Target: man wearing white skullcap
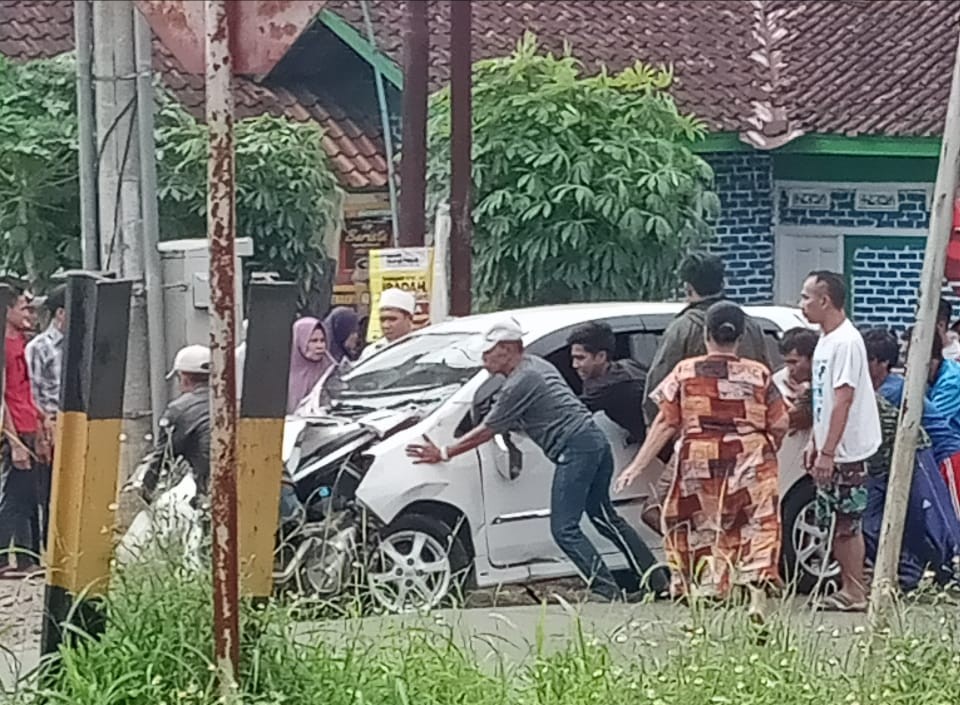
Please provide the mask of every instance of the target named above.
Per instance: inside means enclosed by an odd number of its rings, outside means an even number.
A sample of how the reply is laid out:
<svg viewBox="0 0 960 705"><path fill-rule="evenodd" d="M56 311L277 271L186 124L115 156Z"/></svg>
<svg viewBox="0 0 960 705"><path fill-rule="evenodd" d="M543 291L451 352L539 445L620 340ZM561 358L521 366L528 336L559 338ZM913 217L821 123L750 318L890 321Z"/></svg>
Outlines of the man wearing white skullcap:
<svg viewBox="0 0 960 705"><path fill-rule="evenodd" d="M383 337L366 347L361 355L360 360L366 359L396 341L408 335L413 329L413 318L416 307L416 299L413 293L397 288L388 288L382 292L378 304L379 318Z"/></svg>

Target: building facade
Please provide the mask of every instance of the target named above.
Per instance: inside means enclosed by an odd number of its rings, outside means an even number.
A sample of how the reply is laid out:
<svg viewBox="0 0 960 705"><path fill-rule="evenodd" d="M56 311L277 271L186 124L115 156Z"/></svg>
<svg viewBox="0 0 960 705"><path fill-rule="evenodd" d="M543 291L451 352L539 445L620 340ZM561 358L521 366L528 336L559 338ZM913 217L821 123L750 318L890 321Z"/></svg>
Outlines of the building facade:
<svg viewBox="0 0 960 705"><path fill-rule="evenodd" d="M714 251L723 256L727 265L729 292L734 299L748 304L796 304L804 277L812 270L825 269L844 273L849 287L848 310L858 326L886 326L902 330L913 322L929 221L936 166L935 157L860 156L854 155L817 156L771 152L750 151L730 153L707 153L702 156L713 166L722 209L715 228ZM952 288L945 286L944 297L954 301Z"/></svg>

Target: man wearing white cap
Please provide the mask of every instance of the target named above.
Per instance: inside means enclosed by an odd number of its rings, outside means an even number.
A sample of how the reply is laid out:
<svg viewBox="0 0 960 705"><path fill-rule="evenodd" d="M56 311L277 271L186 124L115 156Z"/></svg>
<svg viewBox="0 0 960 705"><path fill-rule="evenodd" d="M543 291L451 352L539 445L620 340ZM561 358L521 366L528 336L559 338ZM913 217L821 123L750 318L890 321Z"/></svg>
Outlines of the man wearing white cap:
<svg viewBox="0 0 960 705"><path fill-rule="evenodd" d="M143 482L143 496L149 503L163 469L179 459L183 460L191 467L199 495L207 495L209 482L210 406L209 377L210 373L210 349L205 345L191 345L183 348L176 354L173 366L167 378L177 377L181 394L169 404L159 422L159 431L148 469L145 474Z"/></svg>
<svg viewBox="0 0 960 705"><path fill-rule="evenodd" d="M378 304L379 318L383 337L374 342L365 348L359 359L364 360L396 341L408 335L413 329L413 318L416 307L416 299L413 293L397 288L388 288L382 292Z"/></svg>
<svg viewBox="0 0 960 705"><path fill-rule="evenodd" d="M492 375L504 375L506 379L492 408L480 425L449 446L438 447L425 436L424 443L408 445L407 454L420 463L438 463L470 451L499 434L523 430L556 465L551 494L551 532L555 540L590 586L594 596L605 602L621 598L621 590L596 548L582 531L580 524L584 512L602 535L616 545L638 576L648 576L650 588L659 593L666 588L666 576L662 570L651 570L656 561L638 534L614 510L609 493L614 467L613 454L606 436L595 422L592 415L553 365L539 357L524 353L522 329L514 319L503 319L485 333L483 365Z"/></svg>

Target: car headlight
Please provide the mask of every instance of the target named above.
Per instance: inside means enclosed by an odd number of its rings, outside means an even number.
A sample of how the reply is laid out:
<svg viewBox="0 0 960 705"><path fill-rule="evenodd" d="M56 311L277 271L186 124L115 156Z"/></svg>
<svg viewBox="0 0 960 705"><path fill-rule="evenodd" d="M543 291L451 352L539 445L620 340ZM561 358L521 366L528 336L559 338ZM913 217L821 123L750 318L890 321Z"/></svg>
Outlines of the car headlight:
<svg viewBox="0 0 960 705"><path fill-rule="evenodd" d="M299 467L301 456L301 448L299 445L295 445L291 450L284 464L285 473L292 477L295 471Z"/></svg>

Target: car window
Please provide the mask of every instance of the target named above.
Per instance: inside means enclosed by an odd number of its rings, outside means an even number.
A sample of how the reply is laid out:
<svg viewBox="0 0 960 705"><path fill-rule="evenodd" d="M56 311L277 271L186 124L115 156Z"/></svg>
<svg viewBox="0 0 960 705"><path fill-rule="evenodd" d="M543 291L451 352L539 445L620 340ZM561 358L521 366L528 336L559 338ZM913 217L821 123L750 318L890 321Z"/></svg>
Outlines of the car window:
<svg viewBox="0 0 960 705"><path fill-rule="evenodd" d="M641 364L645 368L649 370L663 334L661 333L645 331L631 334L628 339L628 356L635 361Z"/></svg>
<svg viewBox="0 0 960 705"><path fill-rule="evenodd" d="M483 335L476 333L458 333L427 333L412 336L396 343L365 361L359 363L337 379L328 384L328 390L333 398L345 397L356 394L396 393L400 391L428 387L440 387L467 382L482 366Z"/></svg>
<svg viewBox="0 0 960 705"><path fill-rule="evenodd" d="M574 391L578 396L582 391L582 382L576 372L573 368L568 345L561 348L554 351L546 355L545 359L555 366Z"/></svg>
<svg viewBox="0 0 960 705"><path fill-rule="evenodd" d="M565 344L544 356L545 358L555 366L577 395L581 395L583 384L577 372L573 369L569 346ZM624 359L631 358L637 361L649 368L649 361L638 358L633 354L634 339L645 334L637 331L621 331L616 334L616 347L614 359Z"/></svg>
<svg viewBox="0 0 960 705"><path fill-rule="evenodd" d="M648 369L658 348L664 331L646 331L631 335L629 341L629 356ZM783 359L779 349L779 342L780 334L778 330L764 325L764 332L767 354L774 372L780 369L783 365Z"/></svg>
<svg viewBox="0 0 960 705"><path fill-rule="evenodd" d="M773 331L765 331L764 333L768 357L770 361L772 369L775 372L783 366L783 359L779 345L779 337L777 333Z"/></svg>

